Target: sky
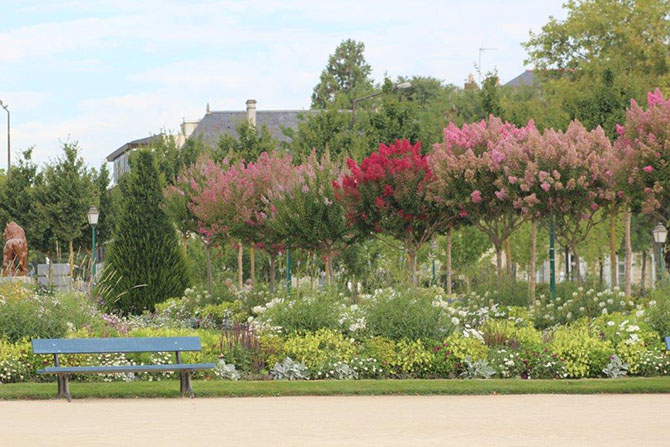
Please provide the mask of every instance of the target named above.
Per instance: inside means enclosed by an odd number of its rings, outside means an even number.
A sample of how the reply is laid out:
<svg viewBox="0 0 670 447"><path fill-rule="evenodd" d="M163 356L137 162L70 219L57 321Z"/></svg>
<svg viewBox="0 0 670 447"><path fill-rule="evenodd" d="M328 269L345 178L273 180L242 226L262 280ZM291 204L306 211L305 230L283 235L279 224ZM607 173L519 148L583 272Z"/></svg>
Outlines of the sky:
<svg viewBox="0 0 670 447"><path fill-rule="evenodd" d="M562 0L442 0L402 2L390 0L324 1L316 0L194 1L122 0L108 1L0 0L0 98L11 110L12 158L34 145L33 158L41 164L60 156L62 143L78 141L87 164L100 167L106 156L126 142L164 131L178 132L181 121L201 119L209 102L212 110L244 110L246 99L256 98L258 110L309 108L312 90L335 47L347 37L366 43L365 58L372 67L375 82L390 77L418 75L430 76L462 86L469 73L475 74L480 48L496 48L482 54L482 72L497 70L503 83L523 72L526 53L520 44L528 39L529 30L539 31L551 16L563 19ZM0 154L6 153L6 114L0 108ZM0 156L0 168L6 168L6 156Z"/></svg>

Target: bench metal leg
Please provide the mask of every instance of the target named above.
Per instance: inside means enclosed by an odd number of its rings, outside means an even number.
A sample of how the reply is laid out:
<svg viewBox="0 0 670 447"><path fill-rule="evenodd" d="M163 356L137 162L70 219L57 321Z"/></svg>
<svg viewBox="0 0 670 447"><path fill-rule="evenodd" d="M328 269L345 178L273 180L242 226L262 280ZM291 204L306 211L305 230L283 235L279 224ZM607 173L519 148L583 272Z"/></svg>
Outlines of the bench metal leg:
<svg viewBox="0 0 670 447"><path fill-rule="evenodd" d="M61 398L64 397L62 381L62 379L61 375L58 375L56 376L57 380L57 398Z"/></svg>
<svg viewBox="0 0 670 447"><path fill-rule="evenodd" d="M190 397L194 399L194 393L192 388L191 377L191 371L182 371L179 373L180 377L180 394L182 398L189 392Z"/></svg>
<svg viewBox="0 0 670 447"><path fill-rule="evenodd" d="M71 402L71 396L69 388L69 375L65 374L62 378L62 384L63 392L68 402Z"/></svg>
<svg viewBox="0 0 670 447"><path fill-rule="evenodd" d="M194 392L192 386L191 377L192 373L190 370L186 372L186 382L187 388L191 398L193 399L194 397Z"/></svg>

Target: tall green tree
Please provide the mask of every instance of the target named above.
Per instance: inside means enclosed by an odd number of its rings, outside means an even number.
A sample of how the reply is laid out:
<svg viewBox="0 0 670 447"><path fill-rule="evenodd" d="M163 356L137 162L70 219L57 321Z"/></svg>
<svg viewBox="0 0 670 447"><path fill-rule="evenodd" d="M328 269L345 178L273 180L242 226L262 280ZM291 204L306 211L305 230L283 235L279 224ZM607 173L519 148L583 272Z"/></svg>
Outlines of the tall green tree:
<svg viewBox="0 0 670 447"><path fill-rule="evenodd" d="M119 186L125 199L122 204L113 238L107 253L105 270L100 285L100 290L107 305L124 313L140 313L146 310L153 311L156 303L171 297L181 296L190 282L183 250L179 246L176 232L167 214L163 209L163 187L164 181L159 171L155 155L150 150L140 150L131 155L131 172L124 176Z"/></svg>
<svg viewBox="0 0 670 447"><path fill-rule="evenodd" d="M93 176L80 155L78 143L64 143L62 156L53 163L46 165L43 171L43 183L36 187L36 204L41 224L51 229L50 240L45 241L50 252L55 248L58 253L66 246L69 254L70 276L72 281L74 266L74 242L78 240L88 228L87 213L90 206L98 203L98 195L93 183Z"/></svg>
<svg viewBox="0 0 670 447"><path fill-rule="evenodd" d="M363 96L372 91L373 85L371 77L371 67L366 61L364 56L365 44L348 38L342 42L329 57L327 65L321 73L319 83L314 87L311 106L314 109L324 109L333 104L341 108L351 109L353 99L359 96Z"/></svg>

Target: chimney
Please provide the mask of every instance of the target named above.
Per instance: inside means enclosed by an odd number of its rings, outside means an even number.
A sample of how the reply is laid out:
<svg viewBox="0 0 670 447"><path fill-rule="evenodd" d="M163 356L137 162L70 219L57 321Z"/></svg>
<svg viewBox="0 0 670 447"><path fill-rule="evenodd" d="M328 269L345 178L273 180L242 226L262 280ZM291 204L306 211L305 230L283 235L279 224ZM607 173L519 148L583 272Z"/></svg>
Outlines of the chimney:
<svg viewBox="0 0 670 447"><path fill-rule="evenodd" d="M188 139L191 135L199 123L199 119L198 121L186 121L184 119L181 125L182 134L183 134L185 139Z"/></svg>
<svg viewBox="0 0 670 447"><path fill-rule="evenodd" d="M246 106L247 116L249 123L255 126L256 126L256 100L254 99L248 99L246 102Z"/></svg>

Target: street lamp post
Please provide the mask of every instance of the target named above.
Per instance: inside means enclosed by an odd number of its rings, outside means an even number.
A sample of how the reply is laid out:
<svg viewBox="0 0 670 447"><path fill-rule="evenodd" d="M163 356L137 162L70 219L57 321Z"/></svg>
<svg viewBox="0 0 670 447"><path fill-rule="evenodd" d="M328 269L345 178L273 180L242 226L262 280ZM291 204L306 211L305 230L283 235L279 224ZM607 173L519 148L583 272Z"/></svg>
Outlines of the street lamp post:
<svg viewBox="0 0 670 447"><path fill-rule="evenodd" d="M98 222L99 217L99 213L96 206L91 206L88 212L87 218L88 222L91 226L92 230L92 283L95 284L95 280L97 272L97 257L96 234L96 229Z"/></svg>
<svg viewBox="0 0 670 447"><path fill-rule="evenodd" d="M291 263L291 256L290 249L288 246L286 249L286 261L287 265L286 268L287 290L290 294L292 280Z"/></svg>
<svg viewBox="0 0 670 447"><path fill-rule="evenodd" d="M434 287L437 283L436 270L436 262L435 257L436 259L437 246L437 242L434 238L431 242L431 248L430 257L432 261L432 283L431 283Z"/></svg>
<svg viewBox="0 0 670 447"><path fill-rule="evenodd" d="M7 177L9 178L10 173L11 159L11 149L10 126L10 112L8 108L8 105L4 103L0 99L0 107L4 108L7 114Z"/></svg>
<svg viewBox="0 0 670 447"><path fill-rule="evenodd" d="M378 96L384 93L384 90L379 92L373 93L362 97L353 99L352 104L352 125L354 132L356 128L356 116L357 104L362 101ZM403 82L393 86L393 90L396 91L396 90L409 88L413 85L409 82Z"/></svg>
<svg viewBox="0 0 670 447"><path fill-rule="evenodd" d="M667 236L667 231L665 227L659 222L652 231L654 241L657 245L658 249L658 274L657 281L661 280L663 273L663 248L665 244Z"/></svg>

